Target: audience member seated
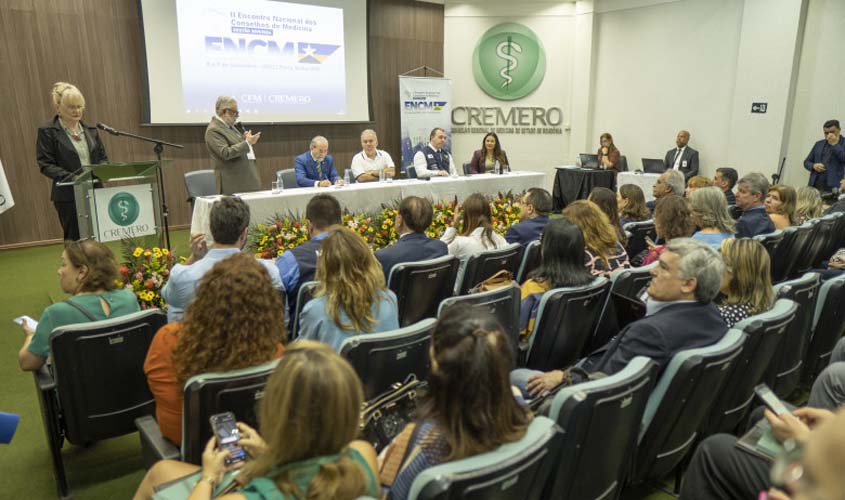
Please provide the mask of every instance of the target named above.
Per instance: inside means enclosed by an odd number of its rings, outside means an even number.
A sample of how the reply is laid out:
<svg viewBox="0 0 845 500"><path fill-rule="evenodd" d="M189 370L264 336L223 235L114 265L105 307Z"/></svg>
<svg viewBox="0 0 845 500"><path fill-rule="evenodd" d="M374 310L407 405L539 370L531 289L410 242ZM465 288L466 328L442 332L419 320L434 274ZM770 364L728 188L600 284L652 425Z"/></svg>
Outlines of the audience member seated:
<svg viewBox="0 0 845 500"><path fill-rule="evenodd" d="M719 341L728 329L717 308L712 302L717 294L724 271L724 265L717 251L705 243L689 238L679 238L669 242L657 265L651 271L652 279L647 289L647 316L628 325L605 346L576 364L581 370L574 371L567 369L555 370L545 373L527 369L513 370L511 380L526 396L535 397L564 383L576 383L584 380L582 371L611 375L623 369L635 356L646 356L655 361L661 372L676 353L683 350L710 345Z"/></svg>
<svg viewBox="0 0 845 500"><path fill-rule="evenodd" d="M539 239L543 231L544 227L549 221L549 215L552 209L552 197L549 192L541 188L531 188L525 192L520 203L520 222L514 224L506 231L505 240L509 243L518 243L524 246L531 242Z"/></svg>
<svg viewBox="0 0 845 500"><path fill-rule="evenodd" d="M391 331L399 328L397 299L394 293L386 288L382 269L366 242L356 233L342 225L331 229L328 237L324 239L317 262L316 278L318 282L313 299L304 305L301 313L299 334L302 338L315 340L328 344L338 352L345 339L352 335Z"/></svg>
<svg viewBox="0 0 845 500"><path fill-rule="evenodd" d="M685 183L684 176L680 171L674 170L668 170L659 176L652 188L652 193L654 200L650 201L646 204L649 211L653 213L657 201L663 197L672 194L683 197L685 193Z"/></svg>
<svg viewBox="0 0 845 500"><path fill-rule="evenodd" d="M275 263L286 291L290 312L294 311L300 284L314 280L318 255L323 239L328 236L327 229L332 226L341 224L342 218L340 205L336 198L327 194L317 194L310 199L306 207L305 216L309 238L307 242L286 251L276 259Z"/></svg>
<svg viewBox="0 0 845 500"><path fill-rule="evenodd" d="M794 188L781 184L771 186L765 199L765 208L776 229L780 230L796 224L795 217L796 200L797 198Z"/></svg>
<svg viewBox="0 0 845 500"><path fill-rule="evenodd" d="M629 259L624 247L617 239L616 232L607 217L596 204L588 200L577 200L566 207L562 214L579 227L585 240L585 265L593 276L608 276L617 269L630 267Z"/></svg>
<svg viewBox="0 0 845 500"><path fill-rule="evenodd" d="M627 236L620 222L617 206L617 195L610 189L603 187L594 187L588 196L588 200L596 204L599 208L607 217L617 234L617 239L624 247L627 243Z"/></svg>
<svg viewBox="0 0 845 500"><path fill-rule="evenodd" d="M706 177L697 175L692 177L688 180L686 189L685 190L685 197L689 198L694 191L702 188L709 187L714 185L712 180Z"/></svg>
<svg viewBox="0 0 845 500"><path fill-rule="evenodd" d="M725 270L720 289L722 296L717 299L717 304L721 315L729 327L750 316L765 312L771 307L773 300L773 292L770 274L770 258L768 253L760 242L752 239L727 239L721 245L721 254L725 264Z"/></svg>
<svg viewBox="0 0 845 500"><path fill-rule="evenodd" d="M845 212L845 179L843 179L840 184L840 194L837 201L827 208L824 213L825 215L838 212Z"/></svg>
<svg viewBox="0 0 845 500"><path fill-rule="evenodd" d="M620 186L617 195L617 209L619 214L620 224L624 225L630 222L641 222L651 219L651 213L646 203L643 191L639 186L632 184L627 184Z"/></svg>
<svg viewBox="0 0 845 500"><path fill-rule="evenodd" d="M197 285L204 275L218 262L241 252L247 240L250 218L250 208L241 198L226 196L214 202L209 215L209 225L213 241L211 249L206 248L205 234L201 233L192 234L190 240L192 253L185 263L173 265L170 276L161 293L168 306L168 322L177 322L182 320L185 310L194 298ZM274 287L284 289L277 269L269 260L258 261L266 268Z"/></svg>
<svg viewBox="0 0 845 500"><path fill-rule="evenodd" d="M388 281L391 270L396 264L434 259L448 254L447 245L438 239L427 237L425 232L432 223L433 215L433 209L430 202L417 196L408 196L401 201L395 218L394 225L398 238L394 244L376 251L375 256L382 266L385 282Z"/></svg>
<svg viewBox="0 0 845 500"><path fill-rule="evenodd" d="M497 134L493 132L489 132L484 136L481 149L474 151L473 155L470 162L469 174L481 174L487 172L506 171L510 170L509 162L505 151L501 149L501 145Z"/></svg>
<svg viewBox="0 0 845 500"><path fill-rule="evenodd" d="M822 200L819 192L816 188L808 186L800 186L797 191L797 199L795 211L795 221L796 225L800 225L812 219L818 218L822 216L823 208Z"/></svg>
<svg viewBox="0 0 845 500"><path fill-rule="evenodd" d="M775 231L775 225L769 217L764 206L764 199L769 190L769 183L763 174L754 172L746 175L739 180L736 195L736 206L742 210L742 216L738 219L736 237L741 238L745 237L749 238L758 235L767 234Z"/></svg>
<svg viewBox="0 0 845 500"><path fill-rule="evenodd" d="M49 305L42 314L34 331L25 322L21 325L26 336L18 355L19 367L25 371L35 371L43 366L50 354L49 337L54 329L62 326L114 318L139 311L138 299L132 290L117 288L118 268L112 251L106 246L93 240L67 241L61 256L61 265L58 270L59 283L63 291L73 297ZM4 286L13 287L13 283L6 282Z"/></svg>
<svg viewBox="0 0 845 500"><path fill-rule="evenodd" d="M714 177L714 185L722 190L729 206L736 205L736 201L733 189L738 179L738 174L735 169L728 167L716 168L716 173Z"/></svg>
<svg viewBox="0 0 845 500"><path fill-rule="evenodd" d="M241 253L220 261L211 268L199 282L195 299L186 311L183 323L168 323L157 332L150 346L144 365L144 371L156 402L156 419L163 436L178 446L181 442L183 391L185 382L193 376L209 372L223 372L254 366L281 356L286 335L281 298L272 286L265 268L249 255Z"/></svg>
<svg viewBox="0 0 845 500"><path fill-rule="evenodd" d="M510 345L501 326L490 314L468 306L459 306L447 310L439 319L433 331L429 353L431 360L428 401L415 423L409 424L387 449L382 467L382 480L390 488L387 498L391 500L403 500L407 498L412 484L419 473L431 467L493 450L501 445L521 440L531 419L530 413L518 404L508 383L508 373L513 357ZM398 470L395 478L386 477L385 471ZM407 443L407 448L402 450L399 443Z"/></svg>
<svg viewBox="0 0 845 500"><path fill-rule="evenodd" d="M294 166L296 177L298 187L328 187L334 184L343 185L344 181L339 176L334 166L332 155L328 155L329 144L326 138L322 136L315 136L311 141L309 150L296 157Z"/></svg>
<svg viewBox="0 0 845 500"><path fill-rule="evenodd" d="M714 186L696 190L689 199L691 205L693 222L700 229L691 236L708 244L718 249L724 239L733 238L736 230L736 224L729 212L725 196L719 188Z"/></svg>
<svg viewBox="0 0 845 500"><path fill-rule="evenodd" d="M695 229L695 225L693 221L691 208L688 200L677 195L669 195L658 200L654 212L654 223L658 239L665 243L659 244L648 243L649 248L646 255L642 261L642 265L648 265L658 260L660 255L665 251L666 243L676 238L685 238L691 236Z"/></svg>
<svg viewBox="0 0 845 500"><path fill-rule="evenodd" d="M542 294L552 289L564 287L574 287L588 285L594 278L584 264L585 245L583 236L579 227L564 217L550 221L545 230L541 239L541 265L529 275L529 279L521 286L520 338L525 341L532 331Z"/></svg>
<svg viewBox="0 0 845 500"><path fill-rule="evenodd" d="M326 345L309 341L298 341L290 345L268 382L263 397L258 403L259 432L240 421L237 425L241 438L238 445L244 447L250 458L243 464L226 465L225 459L229 452L220 449L214 437L210 438L202 457L202 467L171 460L158 461L146 474L135 495L136 500L152 498L156 486L201 471L190 498L211 499L213 488L220 484L226 472L242 466L238 479L240 486L232 493L217 497L222 500L301 498L317 500L349 499L380 496L377 474L377 459L375 451L369 443L357 440L363 394L359 379L352 367Z"/></svg>
<svg viewBox="0 0 845 500"><path fill-rule="evenodd" d="M508 244L504 238L494 231L491 222L492 218L490 204L487 198L483 194L475 193L467 197L463 204L458 204L455 209L455 215L451 226L447 228L440 240L447 244L449 254L457 256L461 260L458 275L462 276L468 258L484 251L502 248ZM463 229L458 232L459 226Z"/></svg>

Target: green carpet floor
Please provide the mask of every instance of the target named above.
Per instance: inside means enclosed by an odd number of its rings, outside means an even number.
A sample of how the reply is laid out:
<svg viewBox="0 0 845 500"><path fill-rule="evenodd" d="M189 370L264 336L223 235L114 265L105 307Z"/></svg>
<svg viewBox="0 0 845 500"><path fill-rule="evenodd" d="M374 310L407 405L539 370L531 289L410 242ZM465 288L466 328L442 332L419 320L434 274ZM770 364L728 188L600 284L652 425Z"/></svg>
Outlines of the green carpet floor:
<svg viewBox="0 0 845 500"><path fill-rule="evenodd" d="M17 432L10 445L0 445L0 497L12 499L49 499L56 498L51 462L41 418L32 375L20 371L17 362L17 355L23 340L23 331L10 320L20 315L27 314L37 319L45 307L53 301L65 299L58 282L57 271L60 264L61 245L54 245L27 249L0 251L0 351L5 362L0 363L0 379L4 382L0 393L0 410L22 415ZM140 454L140 446L137 433L93 444L88 448L75 447L66 443L62 453L72 493L76 500L130 499L144 474ZM187 250L187 230L171 232L173 245L180 256ZM671 497L663 494L638 490L627 493L626 498L656 500ZM119 245L114 245L112 249L119 253Z"/></svg>

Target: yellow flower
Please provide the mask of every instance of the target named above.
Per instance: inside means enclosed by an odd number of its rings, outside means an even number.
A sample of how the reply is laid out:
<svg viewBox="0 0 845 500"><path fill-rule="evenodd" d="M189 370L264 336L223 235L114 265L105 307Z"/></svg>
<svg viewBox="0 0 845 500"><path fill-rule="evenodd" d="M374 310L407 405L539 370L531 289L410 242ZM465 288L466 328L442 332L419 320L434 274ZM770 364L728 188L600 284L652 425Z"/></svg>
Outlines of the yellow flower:
<svg viewBox="0 0 845 500"><path fill-rule="evenodd" d="M148 250L147 250L143 252L143 255L146 256L150 256L151 254L152 253Z"/></svg>
<svg viewBox="0 0 845 500"><path fill-rule="evenodd" d="M168 256L170 253L168 249L166 248L162 248L161 251L163 255Z"/></svg>
<svg viewBox="0 0 845 500"><path fill-rule="evenodd" d="M135 257L139 257L143 254L144 250L140 247L136 247L136 248L133 253L134 258Z"/></svg>

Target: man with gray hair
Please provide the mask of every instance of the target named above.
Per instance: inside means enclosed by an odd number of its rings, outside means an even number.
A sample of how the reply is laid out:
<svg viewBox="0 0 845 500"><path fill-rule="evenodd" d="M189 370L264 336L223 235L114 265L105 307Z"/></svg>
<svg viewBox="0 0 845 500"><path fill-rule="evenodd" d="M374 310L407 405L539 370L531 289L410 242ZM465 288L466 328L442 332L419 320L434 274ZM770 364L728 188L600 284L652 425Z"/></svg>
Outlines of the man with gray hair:
<svg viewBox="0 0 845 500"><path fill-rule="evenodd" d="M736 237L741 238L745 237L749 238L758 235L772 233L776 228L765 209L764 202L769 190L769 183L764 175L760 173L750 173L741 178L737 183L736 206L743 211L742 215L738 220L736 226Z"/></svg>
<svg viewBox="0 0 845 500"><path fill-rule="evenodd" d="M208 126L205 133L205 140L207 148L213 160L218 192L224 194L256 191L260 189L260 180L256 164L253 146L260 138L261 132L254 134L249 130L242 133L234 126L239 116L238 103L233 97L225 96L219 96L215 105L215 114Z"/></svg>
<svg viewBox="0 0 845 500"><path fill-rule="evenodd" d="M367 129L361 132L360 138L362 147L362 151L354 156L352 160L351 167L352 175L356 182L370 182L379 181L380 173L384 172L384 177L389 178L394 177L395 171L395 165L389 153L378 148L378 139L375 131L371 129Z"/></svg>
<svg viewBox="0 0 845 500"><path fill-rule="evenodd" d="M684 174L677 170L667 170L658 178L652 189L652 193L654 200L647 203L647 208L653 213L655 205L657 200L665 196L672 194L683 197L685 192L685 181Z"/></svg>
<svg viewBox="0 0 845 500"><path fill-rule="evenodd" d="M328 155L329 144L326 138L318 135L314 137L311 141L309 150L295 158L295 173L298 187L328 187L334 184L343 185L344 181L340 178L334 166L332 155Z"/></svg>
<svg viewBox="0 0 845 500"><path fill-rule="evenodd" d="M651 271L652 279L647 289L646 317L628 324L605 346L578 363L577 370L555 370L544 373L527 370L515 370L511 375L511 382L522 390L527 397L534 397L566 380L576 383L584 379L584 372L593 373L599 372L609 375L619 372L636 356L645 356L655 361L660 373L678 351L707 346L718 342L729 329L712 301L719 292L725 266L720 254L708 244L689 238L675 238L668 243L657 264Z"/></svg>

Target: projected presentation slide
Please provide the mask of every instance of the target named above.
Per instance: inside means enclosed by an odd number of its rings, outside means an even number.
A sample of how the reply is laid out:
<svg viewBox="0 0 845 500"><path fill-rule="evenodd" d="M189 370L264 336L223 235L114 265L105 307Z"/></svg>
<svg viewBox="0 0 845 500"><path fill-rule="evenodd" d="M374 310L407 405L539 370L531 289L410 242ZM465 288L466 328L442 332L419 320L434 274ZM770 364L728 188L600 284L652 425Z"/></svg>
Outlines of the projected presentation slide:
<svg viewBox="0 0 845 500"><path fill-rule="evenodd" d="M177 0L178 35L184 111L188 113L205 113L223 89L238 99L241 111L248 114L307 113L346 114L346 90L343 9L264 0Z"/></svg>

